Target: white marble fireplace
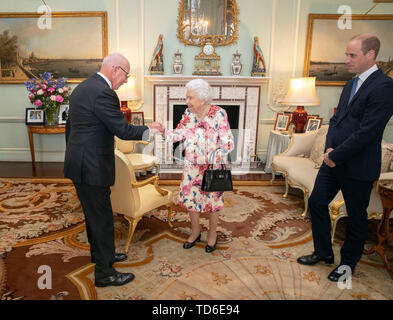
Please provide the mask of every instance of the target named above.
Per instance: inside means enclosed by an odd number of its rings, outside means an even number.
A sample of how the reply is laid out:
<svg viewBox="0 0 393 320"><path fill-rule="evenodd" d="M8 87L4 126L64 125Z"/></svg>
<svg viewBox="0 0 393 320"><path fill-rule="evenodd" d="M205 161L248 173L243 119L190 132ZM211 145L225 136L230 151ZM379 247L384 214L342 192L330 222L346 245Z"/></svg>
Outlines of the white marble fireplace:
<svg viewBox="0 0 393 320"><path fill-rule="evenodd" d="M154 120L164 124L167 129L172 129L174 124L174 116L176 108L185 108L185 94L186 96L185 84L189 81L196 78L202 78L210 83L214 93L213 98L213 104L234 110L235 116L239 119L233 119L238 126L238 131L234 131L235 128L231 127L236 139L236 148L232 155L232 170L248 171L250 165L255 159L257 147L259 110L261 94L261 84L266 82L269 78L245 77L241 76L217 77L206 77L183 76L174 75L172 76L144 76L153 84L154 104ZM157 135L154 151L154 154L160 158L161 162L161 170L164 172L178 172L183 165L174 159L173 152L173 142L165 142Z"/></svg>

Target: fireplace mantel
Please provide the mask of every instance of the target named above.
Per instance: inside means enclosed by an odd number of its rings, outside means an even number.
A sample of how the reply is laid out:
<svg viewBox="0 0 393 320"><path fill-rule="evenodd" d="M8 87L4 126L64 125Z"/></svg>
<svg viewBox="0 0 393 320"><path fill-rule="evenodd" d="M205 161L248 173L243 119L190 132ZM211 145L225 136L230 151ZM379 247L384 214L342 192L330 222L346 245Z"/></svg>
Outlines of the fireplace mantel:
<svg viewBox="0 0 393 320"><path fill-rule="evenodd" d="M228 84L233 85L237 84L242 85L256 85L261 84L267 82L272 78L268 77L260 77L238 76L208 76L176 75L145 75L146 79L154 84L185 84L191 80L199 78L207 81L211 84Z"/></svg>

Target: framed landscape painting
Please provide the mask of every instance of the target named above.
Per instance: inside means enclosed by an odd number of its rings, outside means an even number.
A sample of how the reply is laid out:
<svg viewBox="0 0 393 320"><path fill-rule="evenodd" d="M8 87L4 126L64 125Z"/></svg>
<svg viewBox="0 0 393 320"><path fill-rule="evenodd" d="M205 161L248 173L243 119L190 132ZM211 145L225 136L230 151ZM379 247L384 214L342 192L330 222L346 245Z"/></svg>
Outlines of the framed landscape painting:
<svg viewBox="0 0 393 320"><path fill-rule="evenodd" d="M47 24L42 24L43 14L37 13L0 13L0 83L23 83L32 78L37 78L46 71L53 74L54 78L65 77L69 83L77 83L82 81L98 71L104 57L108 54L107 17L107 12L51 12L46 18Z"/></svg>
<svg viewBox="0 0 393 320"><path fill-rule="evenodd" d="M381 43L380 51L377 57L377 66L385 73L393 78L393 32L393 15L350 15L350 29L340 28L340 22L343 16L339 14L309 14L304 67L304 77L316 77L316 85L338 86L343 85L355 75L348 72L345 63L345 53L347 44L352 37L365 32L369 32L374 34L380 39Z"/></svg>

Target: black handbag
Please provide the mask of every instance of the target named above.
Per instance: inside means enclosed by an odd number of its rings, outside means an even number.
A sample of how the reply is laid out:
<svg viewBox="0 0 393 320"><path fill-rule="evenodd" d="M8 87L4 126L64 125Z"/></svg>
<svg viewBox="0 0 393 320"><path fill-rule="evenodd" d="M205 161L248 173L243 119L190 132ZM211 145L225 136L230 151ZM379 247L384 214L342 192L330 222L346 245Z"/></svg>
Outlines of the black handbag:
<svg viewBox="0 0 393 320"><path fill-rule="evenodd" d="M213 169L214 162L214 158L213 161L209 161L208 168L204 172L202 181L201 190L207 192L214 192L233 191L233 186L232 181L231 170L227 169L225 164L221 163L220 165L220 169ZM216 150L212 153L211 157L215 155Z"/></svg>

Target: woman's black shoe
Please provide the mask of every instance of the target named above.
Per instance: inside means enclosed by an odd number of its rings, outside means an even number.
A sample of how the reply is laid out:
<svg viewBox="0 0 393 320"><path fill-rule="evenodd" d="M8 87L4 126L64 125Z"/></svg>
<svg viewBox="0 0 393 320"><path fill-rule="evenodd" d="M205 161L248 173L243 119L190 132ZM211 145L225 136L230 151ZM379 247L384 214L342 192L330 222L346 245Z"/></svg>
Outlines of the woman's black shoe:
<svg viewBox="0 0 393 320"><path fill-rule="evenodd" d="M183 248L185 249L189 249L193 247L197 241L198 242L199 242L201 237L201 232L198 237L192 242L187 242L187 241L183 244Z"/></svg>
<svg viewBox="0 0 393 320"><path fill-rule="evenodd" d="M207 253L211 253L211 252L215 251L218 239L218 235L215 242L216 243L212 246L211 246L207 244L205 248L205 250Z"/></svg>

